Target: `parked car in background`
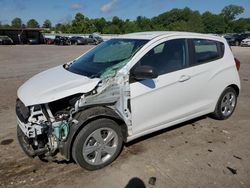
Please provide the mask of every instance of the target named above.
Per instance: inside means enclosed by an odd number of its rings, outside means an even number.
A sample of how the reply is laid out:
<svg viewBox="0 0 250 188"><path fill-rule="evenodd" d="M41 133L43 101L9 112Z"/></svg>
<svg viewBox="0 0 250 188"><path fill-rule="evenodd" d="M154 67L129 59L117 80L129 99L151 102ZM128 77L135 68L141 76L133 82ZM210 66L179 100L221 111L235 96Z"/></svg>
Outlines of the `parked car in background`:
<svg viewBox="0 0 250 188"><path fill-rule="evenodd" d="M241 34L235 34L227 35L224 37L227 41L230 46L237 46L241 45L242 40L246 39L246 38L250 37L250 33L243 33Z"/></svg>
<svg viewBox="0 0 250 188"><path fill-rule="evenodd" d="M56 38L49 37L45 37L45 44L52 45L50 44L54 44L54 39Z"/></svg>
<svg viewBox="0 0 250 188"><path fill-rule="evenodd" d="M35 44L39 44L39 39L35 37L36 38L28 38L27 40L27 44L34 45Z"/></svg>
<svg viewBox="0 0 250 188"><path fill-rule="evenodd" d="M241 34L241 38L243 38L243 40L247 38L250 38L250 33L249 32L247 33L243 33Z"/></svg>
<svg viewBox="0 0 250 188"><path fill-rule="evenodd" d="M250 37L247 38L243 40L242 39L241 46L244 47L249 47L250 45Z"/></svg>
<svg viewBox="0 0 250 188"><path fill-rule="evenodd" d="M123 144L150 133L208 114L215 119L222 120L228 119L233 113L237 104L237 98L240 92L240 81L238 73L240 62L235 59L229 46L224 38L210 35L180 32L146 32L144 33L134 33L120 36L102 43L71 62L47 70L31 78L18 89L16 106L17 122L17 136L20 144L25 153L31 157L39 156L40 158L54 156L59 153L68 160L72 159L82 167L91 170L103 168L115 160L120 153Z"/></svg>
<svg viewBox="0 0 250 188"><path fill-rule="evenodd" d="M90 44L95 44L96 45L102 42L103 42L103 41L102 37L95 33L90 35L89 36L89 37L85 39L87 39L87 43Z"/></svg>
<svg viewBox="0 0 250 188"><path fill-rule="evenodd" d="M55 36L54 43L56 45L70 45L70 38L69 37L61 36L57 36L59 35Z"/></svg>
<svg viewBox="0 0 250 188"><path fill-rule="evenodd" d="M74 36L70 38L70 44L73 45L83 45L88 44L88 42L86 38L78 36Z"/></svg>
<svg viewBox="0 0 250 188"><path fill-rule="evenodd" d="M9 45L13 44L13 41L10 37L6 36L0 36L0 45Z"/></svg>

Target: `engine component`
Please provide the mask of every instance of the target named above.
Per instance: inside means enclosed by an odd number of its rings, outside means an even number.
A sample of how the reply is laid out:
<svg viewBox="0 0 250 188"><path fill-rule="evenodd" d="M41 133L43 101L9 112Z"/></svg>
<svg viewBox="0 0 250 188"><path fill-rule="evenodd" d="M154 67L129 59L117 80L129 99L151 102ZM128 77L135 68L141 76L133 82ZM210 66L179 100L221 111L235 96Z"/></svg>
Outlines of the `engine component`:
<svg viewBox="0 0 250 188"><path fill-rule="evenodd" d="M69 132L69 126L67 122L65 121L57 121L59 122L54 122L52 125L52 129L53 129L52 133L58 140L63 141L61 140L66 140Z"/></svg>

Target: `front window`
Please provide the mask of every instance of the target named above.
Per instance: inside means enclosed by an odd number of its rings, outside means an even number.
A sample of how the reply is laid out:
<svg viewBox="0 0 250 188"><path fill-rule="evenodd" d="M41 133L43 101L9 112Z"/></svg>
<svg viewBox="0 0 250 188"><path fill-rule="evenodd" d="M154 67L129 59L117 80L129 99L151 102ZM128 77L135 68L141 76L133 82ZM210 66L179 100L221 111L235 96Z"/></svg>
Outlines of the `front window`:
<svg viewBox="0 0 250 188"><path fill-rule="evenodd" d="M99 45L75 61L68 69L71 72L92 78L104 78L114 74L127 63L140 48L148 42L148 40L126 39L111 39Z"/></svg>
<svg viewBox="0 0 250 188"><path fill-rule="evenodd" d="M142 66L144 65L153 67L157 72L159 75L163 75L169 73L183 69L187 66L188 62L187 44L186 39L173 39L175 40L170 40L162 43L158 45L145 54L136 65L137 66Z"/></svg>

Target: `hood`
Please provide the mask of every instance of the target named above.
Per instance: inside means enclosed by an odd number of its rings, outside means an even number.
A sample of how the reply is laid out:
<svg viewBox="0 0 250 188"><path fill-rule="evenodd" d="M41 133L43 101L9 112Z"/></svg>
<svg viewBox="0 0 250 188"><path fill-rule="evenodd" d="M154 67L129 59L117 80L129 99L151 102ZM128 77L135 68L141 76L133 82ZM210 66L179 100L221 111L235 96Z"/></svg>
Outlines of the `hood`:
<svg viewBox="0 0 250 188"><path fill-rule="evenodd" d="M99 78L91 79L65 70L63 66L59 66L50 69L46 71L40 73L34 76L23 84L18 90L17 94L19 99L27 106L39 104L48 103L65 97L79 93L86 93L94 89L100 80Z"/></svg>

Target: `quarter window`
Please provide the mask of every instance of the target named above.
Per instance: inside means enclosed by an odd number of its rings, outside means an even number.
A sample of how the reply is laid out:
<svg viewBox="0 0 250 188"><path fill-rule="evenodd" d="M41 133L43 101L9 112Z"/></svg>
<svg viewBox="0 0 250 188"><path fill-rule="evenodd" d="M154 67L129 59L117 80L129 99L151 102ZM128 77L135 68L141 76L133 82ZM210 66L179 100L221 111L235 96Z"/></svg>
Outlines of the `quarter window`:
<svg viewBox="0 0 250 188"><path fill-rule="evenodd" d="M175 71L185 68L187 64L188 60L186 40L184 39L175 39L173 40L167 41L158 45L145 54L137 64L136 66L145 65L151 66L156 69L159 75L161 75Z"/></svg>
<svg viewBox="0 0 250 188"><path fill-rule="evenodd" d="M193 39L194 53L195 59L193 63L196 64L200 64L216 60L222 57L224 52L224 45L221 43L216 41L204 39Z"/></svg>

